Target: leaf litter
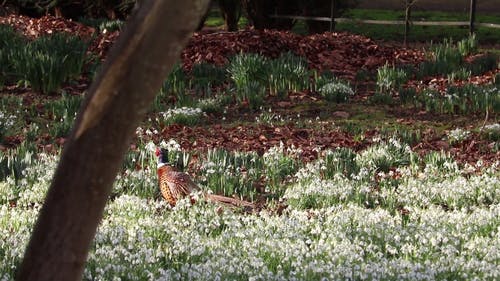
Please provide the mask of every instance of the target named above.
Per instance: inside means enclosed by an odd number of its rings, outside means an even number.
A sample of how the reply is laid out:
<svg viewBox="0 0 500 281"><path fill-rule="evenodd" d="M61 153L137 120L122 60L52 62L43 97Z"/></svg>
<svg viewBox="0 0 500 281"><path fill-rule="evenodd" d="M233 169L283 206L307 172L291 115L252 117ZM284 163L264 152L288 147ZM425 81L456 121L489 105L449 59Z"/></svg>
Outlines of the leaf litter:
<svg viewBox="0 0 500 281"><path fill-rule="evenodd" d="M245 29L237 32L224 32L202 31L194 34L181 55L181 60L185 70L190 70L195 63L205 62L223 65L233 56L240 53L254 52L274 59L284 52L291 52L306 59L311 69L332 71L336 76L353 81L359 70L373 71L387 63L396 65L409 64L416 65L426 60L424 51L378 42L363 36L340 32L330 32L305 36L285 31ZM298 128L290 124L281 126L255 125L226 126L214 125L189 128L173 124L162 129L162 137L178 138L180 143L186 148L203 150L212 147L222 147L232 150L255 150L262 152L280 142L302 148L304 160L311 160L317 157L317 148L323 149L343 146L353 148L357 150L362 149L370 143L369 137L375 133L367 131L363 137L363 141L355 140L354 136L339 130L319 130L312 128ZM34 38L59 32L66 32L85 38L92 39L89 51L104 60L110 48L119 36L120 31L108 32L99 32L94 28L70 20L48 16L34 18L18 15L0 16L0 23L12 26L19 32L29 38ZM455 146L445 146L441 137L425 138L412 148L422 154L432 150L447 150L460 162L475 163L480 160L488 163L500 159L499 151L492 153L490 148L492 144L481 138L478 134L474 134L466 140ZM498 69L477 76L473 76L466 81L455 81L454 86L466 83L479 84L490 83L500 70ZM302 102L304 97L309 97L308 101L318 99L310 93L301 93L302 98L288 101L276 101L272 104L285 110ZM425 80L426 84L441 89L447 86L449 81L442 77L434 77ZM24 136L7 136L1 149L21 143ZM67 87L68 92L85 92L81 89L89 83L82 78L81 85ZM41 136L43 146L53 147L49 142L50 136ZM410 81L409 85L422 87L422 81ZM21 95L16 87L8 87L9 91ZM54 143L61 145L65 140L56 139ZM409 112L408 116L414 116L416 112ZM196 141L191 141L194 135Z"/></svg>

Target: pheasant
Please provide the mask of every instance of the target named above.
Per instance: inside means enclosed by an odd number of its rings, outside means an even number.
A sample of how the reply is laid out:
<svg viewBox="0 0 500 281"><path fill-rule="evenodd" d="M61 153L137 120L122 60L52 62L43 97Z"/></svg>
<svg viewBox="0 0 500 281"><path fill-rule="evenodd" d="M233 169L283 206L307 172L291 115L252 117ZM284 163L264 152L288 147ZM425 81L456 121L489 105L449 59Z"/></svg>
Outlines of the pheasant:
<svg viewBox="0 0 500 281"><path fill-rule="evenodd" d="M156 151L156 155L158 158L158 164L157 171L160 191L163 197L171 206L175 206L178 200L184 197L190 196L191 193L199 190L198 186L193 181L188 174L177 170L168 163L168 151L165 149L158 149ZM229 206L244 207L254 208L254 204L233 198L207 193L203 193L203 195L207 200Z"/></svg>

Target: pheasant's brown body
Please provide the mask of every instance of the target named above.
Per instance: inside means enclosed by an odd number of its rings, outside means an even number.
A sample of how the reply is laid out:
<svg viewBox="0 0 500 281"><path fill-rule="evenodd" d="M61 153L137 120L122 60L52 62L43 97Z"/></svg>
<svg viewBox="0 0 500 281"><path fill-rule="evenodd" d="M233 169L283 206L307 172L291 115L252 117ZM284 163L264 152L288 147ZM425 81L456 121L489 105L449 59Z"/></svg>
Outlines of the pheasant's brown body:
<svg viewBox="0 0 500 281"><path fill-rule="evenodd" d="M175 206L177 201L178 200L188 195L197 190L197 186L190 178L187 174L174 170L171 166L165 165L158 168L158 173L159 185L161 193L164 198L171 206Z"/></svg>
<svg viewBox="0 0 500 281"><path fill-rule="evenodd" d="M157 171L158 174L159 186L161 193L164 198L171 206L175 206L178 200L184 197L189 196L192 192L200 190L198 187L193 181L188 174L178 171L167 164L166 154L169 153L164 149L156 151L159 158L159 163ZM253 208L255 207L252 203L228 197L218 195L208 194L204 193L204 197L211 201L231 206L249 207Z"/></svg>
<svg viewBox="0 0 500 281"><path fill-rule="evenodd" d="M172 195L172 194L168 185L168 181L166 177L166 166L158 168L158 174L159 186L161 193L163 197L171 206L175 206L176 202L176 200Z"/></svg>

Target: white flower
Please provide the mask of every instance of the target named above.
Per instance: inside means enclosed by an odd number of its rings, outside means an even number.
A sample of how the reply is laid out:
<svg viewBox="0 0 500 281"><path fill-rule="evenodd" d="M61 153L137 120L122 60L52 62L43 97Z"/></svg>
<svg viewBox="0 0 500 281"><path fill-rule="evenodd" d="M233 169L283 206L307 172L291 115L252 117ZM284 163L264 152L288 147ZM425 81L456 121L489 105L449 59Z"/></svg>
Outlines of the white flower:
<svg viewBox="0 0 500 281"><path fill-rule="evenodd" d="M455 170L441 169L440 173L413 167L399 167L396 173L400 178L396 185L390 185L390 171L375 183L373 179L375 172L367 161L352 178L339 172L326 180L323 176L326 156L333 156L332 152L324 152L322 158L304 165L297 174L303 176L284 189L287 207L279 216L271 207L256 213L244 213L206 202L202 193L193 194L197 202L191 205L191 198L184 198L173 209L163 200L156 198L157 186L154 168L124 171L117 180L116 194L108 203L94 240L84 273L84 279L101 280L125 279L136 280L228 280L241 279L264 280L337 280L345 279L368 280L429 280L453 278L473 280L497 280L500 275L498 264L500 246L500 183L498 175L498 163L475 174L462 176L463 169L451 164ZM29 240L30 235L57 163L56 157L41 154L24 170L21 181L10 178L0 181L0 280L10 280ZM387 141L356 154L366 160L373 156L387 155L394 156L396 150L406 155L405 145ZM283 143L265 153L269 163L288 156ZM205 161L199 157L201 171L219 170L218 163ZM164 142L164 146L177 146L175 141ZM234 162L230 171L238 171ZM401 214L400 206L404 206L405 214ZM146 145L146 150L153 146L152 142ZM304 202L304 208L296 202Z"/></svg>
<svg viewBox="0 0 500 281"><path fill-rule="evenodd" d="M494 124L489 124L484 126L484 129L488 131L500 131L500 123L496 123Z"/></svg>
<svg viewBox="0 0 500 281"><path fill-rule="evenodd" d="M447 137L448 141L453 144L461 142L465 140L469 137L470 133L470 131L464 130L460 128L457 128L448 132Z"/></svg>
<svg viewBox="0 0 500 281"><path fill-rule="evenodd" d="M145 147L145 150L151 152L155 152L156 150L156 144L155 146L154 142L151 141L147 143Z"/></svg>

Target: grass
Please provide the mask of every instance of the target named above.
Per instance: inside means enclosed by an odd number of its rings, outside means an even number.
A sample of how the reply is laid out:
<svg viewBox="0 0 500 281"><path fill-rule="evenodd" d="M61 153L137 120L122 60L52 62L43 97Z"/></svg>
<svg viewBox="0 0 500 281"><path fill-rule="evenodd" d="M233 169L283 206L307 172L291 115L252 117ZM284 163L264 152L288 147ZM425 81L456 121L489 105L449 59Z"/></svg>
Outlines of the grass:
<svg viewBox="0 0 500 281"><path fill-rule="evenodd" d="M359 19L386 20L405 20L404 10L388 10L366 9L353 9L348 11L343 17ZM469 21L469 14L464 12L465 13L442 12L438 11L424 11L412 10L412 20L439 21ZM476 16L477 22L494 23L500 23L500 19L498 16L488 15L483 15L479 13Z"/></svg>
<svg viewBox="0 0 500 281"><path fill-rule="evenodd" d="M337 26L336 31L340 31L363 35L376 40L391 41L397 41L402 42L404 35L404 25L373 25L357 23L338 23ZM457 40L469 36L469 31L467 27L445 26L413 26L408 37L409 42L418 42L441 41L444 35L455 40ZM493 44L499 41L500 37L496 29L479 27L476 32L478 40L481 44Z"/></svg>
<svg viewBox="0 0 500 281"><path fill-rule="evenodd" d="M212 27L220 27L224 26L224 21L218 8L214 8L210 9L209 13L205 22L205 26Z"/></svg>
<svg viewBox="0 0 500 281"><path fill-rule="evenodd" d="M364 35L373 39L389 41L402 41L404 34L404 25L374 25L355 23L337 23L336 27L336 31L341 31ZM410 31L409 42L418 42L441 41L444 35L455 40L459 40L469 35L469 31L468 27L445 26L413 26ZM403 9L395 11L391 10L350 9L343 17L366 20L404 20L404 13ZM412 19L423 21L468 21L469 17L467 13L459 13L432 11L412 11ZM492 28L478 27L476 33L479 43L484 44L494 44L500 42L500 34L497 29ZM224 24L218 9L212 9L206 21L206 26L222 28ZM500 17L492 15L488 15L476 14L476 22L500 24ZM307 34L307 28L304 21L299 20L292 30L299 34ZM242 16L239 22L239 27L244 28L248 22L246 18Z"/></svg>
<svg viewBox="0 0 500 281"><path fill-rule="evenodd" d="M397 69L393 66L389 66L387 63L383 66L377 69L377 84L379 92L384 92L389 93L392 91L400 89L402 85L406 83L408 79L405 71L401 69Z"/></svg>
<svg viewBox="0 0 500 281"><path fill-rule="evenodd" d="M98 19L90 18L80 18L78 21L83 24L89 26L93 27L99 30L99 32L103 32L105 30L108 32L112 32L117 30L121 30L124 24L124 21L118 20L111 20L103 18L96 18Z"/></svg>
<svg viewBox="0 0 500 281"><path fill-rule="evenodd" d="M56 93L61 87L63 83L71 79L79 76L82 70L86 56L85 54L88 44L77 37L70 36L60 33L49 36L41 37L30 43L21 51L14 54L13 58L14 62L14 67L18 75L35 90L46 94Z"/></svg>
<svg viewBox="0 0 500 281"><path fill-rule="evenodd" d="M345 31L357 34L361 34L374 39L392 41L402 41L404 34L404 25L375 25L344 23L337 23L337 31ZM412 26L410 33L409 40L416 42L441 41L445 33L447 38L452 38L456 41L468 36L469 32L468 27L444 26ZM349 11L343 17L358 19L373 20L404 20L404 11L354 9ZM457 13L430 11L412 11L412 19L423 21L469 21L468 13ZM496 29L490 28L478 27L476 33L480 43L496 43L500 41L500 36ZM500 24L500 17L497 16L477 14L476 17L477 22L491 23Z"/></svg>
<svg viewBox="0 0 500 281"><path fill-rule="evenodd" d="M404 25L378 25L343 23L337 23L336 27L336 31L344 31L363 35L377 40L396 41L402 41L404 34ZM441 41L444 35L455 40L459 40L469 35L468 27L442 26L413 26L409 38L410 42L416 42ZM355 9L352 9L342 16L355 19L376 20L404 20L404 11ZM464 13L457 13L426 11L412 11L412 20L439 21L468 21L468 14ZM476 33L480 43L494 44L500 41L500 36L496 29L490 28L478 27ZM212 9L205 23L206 26L222 28L224 24L218 9ZM491 15L484 15L478 14L476 17L477 22L491 23L500 24L500 17ZM307 34L307 29L304 22L299 20L293 29L293 31L299 34ZM248 22L246 18L242 16L239 22L239 27L244 28Z"/></svg>

